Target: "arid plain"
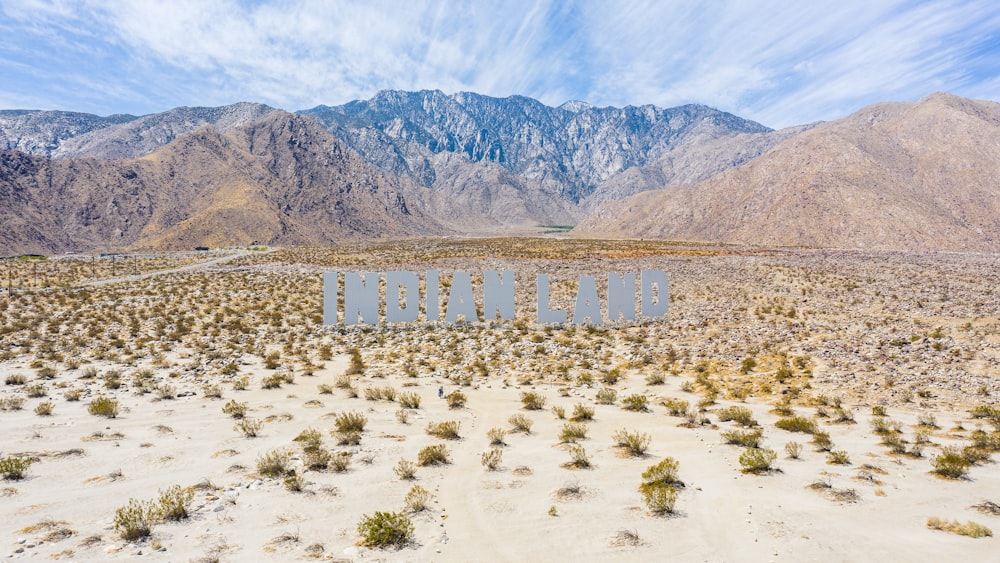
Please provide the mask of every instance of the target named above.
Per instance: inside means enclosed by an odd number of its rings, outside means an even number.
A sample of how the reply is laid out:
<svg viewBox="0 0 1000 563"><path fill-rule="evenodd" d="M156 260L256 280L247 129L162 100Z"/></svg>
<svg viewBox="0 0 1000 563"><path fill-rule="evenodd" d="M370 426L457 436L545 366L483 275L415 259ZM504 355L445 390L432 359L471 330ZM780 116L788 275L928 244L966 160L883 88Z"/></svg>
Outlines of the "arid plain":
<svg viewBox="0 0 1000 563"><path fill-rule="evenodd" d="M4 286L16 291L0 296L0 470L0 557L39 560L285 561L308 560L466 561L470 560L889 561L989 560L998 550L992 531L1000 525L1000 471L992 458L1000 449L1000 272L994 255L704 246L661 242L506 238L502 239L426 239L308 248L230 251L109 258L65 257L3 263ZM322 326L322 271L428 270L443 273L505 269L517 271L518 321L361 327ZM578 276L643 270L664 269L671 281L669 319L624 325L546 326L534 324L534 274L553 276L553 307L570 308ZM365 547L358 523L377 512L401 514L412 522L412 537L400 547Z"/></svg>

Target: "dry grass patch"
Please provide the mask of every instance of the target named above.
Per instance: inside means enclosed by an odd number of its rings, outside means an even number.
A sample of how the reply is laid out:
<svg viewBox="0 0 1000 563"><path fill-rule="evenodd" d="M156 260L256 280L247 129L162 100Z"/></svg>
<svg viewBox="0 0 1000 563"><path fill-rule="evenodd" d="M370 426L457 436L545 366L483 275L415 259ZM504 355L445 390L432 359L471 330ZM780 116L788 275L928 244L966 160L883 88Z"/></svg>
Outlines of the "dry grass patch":
<svg viewBox="0 0 1000 563"><path fill-rule="evenodd" d="M929 529L938 530L973 538L992 537L993 534L990 528L973 521L968 521L964 524L956 520L950 521L936 517L928 518L926 525Z"/></svg>

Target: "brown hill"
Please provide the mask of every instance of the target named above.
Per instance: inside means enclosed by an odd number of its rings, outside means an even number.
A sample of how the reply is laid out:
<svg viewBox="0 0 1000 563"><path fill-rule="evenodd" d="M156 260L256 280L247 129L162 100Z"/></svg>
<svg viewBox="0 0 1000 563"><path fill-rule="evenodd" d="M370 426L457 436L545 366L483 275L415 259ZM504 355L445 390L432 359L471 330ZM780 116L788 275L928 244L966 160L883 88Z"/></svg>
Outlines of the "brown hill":
<svg viewBox="0 0 1000 563"><path fill-rule="evenodd" d="M783 142L759 158L700 183L640 194L601 206L574 231L587 236L601 235L715 241L753 244L921 250L1000 251L1000 104L937 93L913 103L886 103L869 106L844 119L820 125Z"/></svg>
<svg viewBox="0 0 1000 563"><path fill-rule="evenodd" d="M407 205L401 184L390 180L343 147L311 119L277 111L260 120L223 134L208 125L182 136L157 151L135 160L52 160L12 151L0 151L0 228L0 254L89 250L172 249L222 245L320 243L351 237L401 236L442 232L441 226Z"/></svg>

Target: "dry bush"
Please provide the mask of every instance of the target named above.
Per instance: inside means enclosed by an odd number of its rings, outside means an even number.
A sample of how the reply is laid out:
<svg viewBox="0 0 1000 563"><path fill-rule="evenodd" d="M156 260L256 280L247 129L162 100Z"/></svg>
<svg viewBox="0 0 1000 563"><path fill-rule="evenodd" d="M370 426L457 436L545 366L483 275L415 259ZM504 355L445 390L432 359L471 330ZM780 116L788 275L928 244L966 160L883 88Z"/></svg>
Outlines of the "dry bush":
<svg viewBox="0 0 1000 563"><path fill-rule="evenodd" d="M399 403L404 408L419 409L421 402L421 396L415 392L403 392L399 394Z"/></svg>
<svg viewBox="0 0 1000 563"><path fill-rule="evenodd" d="M481 464L489 470L492 471L496 471L502 462L503 450L499 448L491 448L481 454Z"/></svg>
<svg viewBox="0 0 1000 563"><path fill-rule="evenodd" d="M402 513L380 512L376 511L373 516L364 515L358 525L358 532L361 537L361 544L367 547L379 548L392 547L402 547L411 541L414 531L414 527L410 519Z"/></svg>
<svg viewBox="0 0 1000 563"><path fill-rule="evenodd" d="M799 459L802 451L802 445L797 442L792 441L785 444L785 450L788 455L791 459Z"/></svg>
<svg viewBox="0 0 1000 563"><path fill-rule="evenodd" d="M364 428L367 423L367 418L361 413L353 411L352 412L342 413L336 416L334 421L335 428L338 433L351 432L363 432Z"/></svg>
<svg viewBox="0 0 1000 563"><path fill-rule="evenodd" d="M617 390L610 388L603 388L596 393L595 401L599 404L612 405L616 402L617 398Z"/></svg>
<svg viewBox="0 0 1000 563"><path fill-rule="evenodd" d="M88 412L93 415L98 416L103 416L109 418L116 418L119 412L119 405L117 401L106 397L97 397L90 402L88 406Z"/></svg>
<svg viewBox="0 0 1000 563"><path fill-rule="evenodd" d="M568 451L570 455L570 461L565 464L565 467L582 469L591 467L591 464L584 448L578 445L572 445Z"/></svg>
<svg viewBox="0 0 1000 563"><path fill-rule="evenodd" d="M950 521L936 517L932 517L928 519L926 524L928 528L965 536L973 538L992 537L992 531L987 527L973 521L968 521L964 524L956 520Z"/></svg>
<svg viewBox="0 0 1000 563"><path fill-rule="evenodd" d="M678 470L680 464L673 458L667 457L657 463L650 466L642 473L643 483L654 483L658 482L678 487L684 487L684 483L679 478Z"/></svg>
<svg viewBox="0 0 1000 563"><path fill-rule="evenodd" d="M954 446L941 447L941 453L933 458L931 462L933 468L933 472L941 476L952 479L963 479L967 477L968 469L972 464L965 457L960 449Z"/></svg>
<svg viewBox="0 0 1000 563"><path fill-rule="evenodd" d="M126 541L131 542L139 540L149 536L155 523L159 520L160 516L156 507L152 501L140 501L130 498L128 505L117 509L113 519L113 529Z"/></svg>
<svg viewBox="0 0 1000 563"><path fill-rule="evenodd" d="M623 409L635 412L648 412L648 397L641 394L632 394L622 399L622 407Z"/></svg>
<svg viewBox="0 0 1000 563"><path fill-rule="evenodd" d="M515 414L508 419L508 423L511 424L513 432L518 432L530 435L533 422L530 418L522 414Z"/></svg>
<svg viewBox="0 0 1000 563"><path fill-rule="evenodd" d="M460 421L443 421L445 422L433 423L429 423L426 429L427 434L443 439L456 440L460 439L459 431L461 426Z"/></svg>
<svg viewBox="0 0 1000 563"><path fill-rule="evenodd" d="M394 468L394 471L398 478L402 480L412 480L415 478L416 468L416 464L410 461L404 459L400 459Z"/></svg>
<svg viewBox="0 0 1000 563"><path fill-rule="evenodd" d="M612 434L612 438L617 446L621 448L629 454L635 457L643 457L648 448L652 438L646 433L634 432L629 432L625 429L621 429L616 431Z"/></svg>
<svg viewBox="0 0 1000 563"><path fill-rule="evenodd" d="M769 449L748 448L739 456L739 462L744 473L763 473L771 470L773 462L777 459L777 453Z"/></svg>
<svg viewBox="0 0 1000 563"><path fill-rule="evenodd" d="M165 490L161 490L157 501L159 514L163 519L173 521L179 521L190 517L190 508L194 495L194 490L189 487L182 487L179 485L175 485Z"/></svg>
<svg viewBox="0 0 1000 563"><path fill-rule="evenodd" d="M487 437L489 438L491 446L505 446L507 445L504 439L507 433L507 430L500 428L496 427L490 429L487 433Z"/></svg>
<svg viewBox="0 0 1000 563"><path fill-rule="evenodd" d="M19 480L23 479L26 472L31 465L38 460L38 458L22 456L10 456L0 459L0 475L2 475L4 480Z"/></svg>
<svg viewBox="0 0 1000 563"><path fill-rule="evenodd" d="M587 426L583 424L569 422L564 424L559 436L560 441L566 443L574 443L580 440L586 439L587 435Z"/></svg>
<svg viewBox="0 0 1000 563"><path fill-rule="evenodd" d="M424 447L418 452L417 465L423 467L423 466L447 464L450 463L449 453L447 447L443 444L438 444Z"/></svg>
<svg viewBox="0 0 1000 563"><path fill-rule="evenodd" d="M234 426L234 430L235 430L241 433L247 438L253 438L258 437L263 426L263 422L252 418L242 418Z"/></svg>
<svg viewBox="0 0 1000 563"><path fill-rule="evenodd" d="M459 409L464 408L467 401L467 397L463 392L456 390L447 395L446 398L447 403L450 409Z"/></svg>
<svg viewBox="0 0 1000 563"><path fill-rule="evenodd" d="M660 402L667 409L669 416L681 417L685 417L690 405L688 401L669 398Z"/></svg>
<svg viewBox="0 0 1000 563"><path fill-rule="evenodd" d="M408 511L415 513L426 510L428 502L431 500L432 496L430 492L418 485L413 485L404 498L404 503Z"/></svg>
<svg viewBox="0 0 1000 563"><path fill-rule="evenodd" d="M273 450L257 458L257 472L263 476L268 477L278 477L287 473L290 457L288 453L277 450Z"/></svg>
<svg viewBox="0 0 1000 563"><path fill-rule="evenodd" d="M543 409L546 403L546 398L537 392L531 391L526 391L521 393L521 400L523 407L527 410L539 410Z"/></svg>
<svg viewBox="0 0 1000 563"><path fill-rule="evenodd" d="M775 422L775 426L781 429L791 432L800 432L810 434L814 433L817 429L817 426L814 420L800 416L792 416L790 417L782 418Z"/></svg>
<svg viewBox="0 0 1000 563"><path fill-rule="evenodd" d="M550 409L557 419L565 419L565 408L561 406L554 406Z"/></svg>
<svg viewBox="0 0 1000 563"><path fill-rule="evenodd" d="M737 445L747 448L759 448L763 435L763 429L745 430L734 429L721 432L720 436L724 439L726 443Z"/></svg>
<svg viewBox="0 0 1000 563"><path fill-rule="evenodd" d="M737 406L719 409L717 413L718 419L723 422L729 421L733 421L745 427L754 427L758 425L749 408Z"/></svg>
<svg viewBox="0 0 1000 563"><path fill-rule="evenodd" d="M248 403L234 400L229 400L222 408L223 413L235 419L242 419L246 415Z"/></svg>
<svg viewBox="0 0 1000 563"><path fill-rule="evenodd" d="M592 407L589 407L579 403L574 406L573 413L570 420L574 422L590 421L593 420L595 411Z"/></svg>
<svg viewBox="0 0 1000 563"><path fill-rule="evenodd" d="M843 450L838 450L836 451L830 451L827 456L827 463L831 464L840 465L850 465L850 458L847 452Z"/></svg>

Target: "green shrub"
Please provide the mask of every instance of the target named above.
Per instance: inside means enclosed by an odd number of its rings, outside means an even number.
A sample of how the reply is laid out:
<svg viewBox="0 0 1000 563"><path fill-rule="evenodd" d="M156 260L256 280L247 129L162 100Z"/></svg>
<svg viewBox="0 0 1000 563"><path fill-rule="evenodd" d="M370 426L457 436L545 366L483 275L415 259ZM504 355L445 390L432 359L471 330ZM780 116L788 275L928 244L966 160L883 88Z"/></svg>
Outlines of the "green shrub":
<svg viewBox="0 0 1000 563"><path fill-rule="evenodd" d="M739 456L739 462L745 473L760 473L769 471L772 467L773 462L777 459L777 453L769 449L748 448Z"/></svg>
<svg viewBox="0 0 1000 563"><path fill-rule="evenodd" d="M791 432L800 432L810 434L814 433L818 429L814 420L801 416L792 416L788 417L782 418L775 422L775 426L783 430Z"/></svg>
<svg viewBox="0 0 1000 563"><path fill-rule="evenodd" d="M336 416L334 420L336 431L341 433L351 431L362 433L367 422L367 418L361 413L352 411L352 412L343 413Z"/></svg>
<svg viewBox="0 0 1000 563"><path fill-rule="evenodd" d="M815 430L812 435L812 442L817 448L817 450L829 452L833 448L833 443L828 432L819 430Z"/></svg>
<svg viewBox="0 0 1000 563"><path fill-rule="evenodd" d="M587 431L587 426L583 424L569 422L564 424L559 436L560 440L564 442L574 443L580 440L586 439Z"/></svg>
<svg viewBox="0 0 1000 563"><path fill-rule="evenodd" d="M648 397L641 394L632 394L622 399L623 405L623 409L636 412L648 412Z"/></svg>
<svg viewBox="0 0 1000 563"><path fill-rule="evenodd" d="M37 459L32 457L14 456L9 456L0 460L0 472L5 480L20 480L24 478L24 474L28 469Z"/></svg>
<svg viewBox="0 0 1000 563"><path fill-rule="evenodd" d="M527 410L539 410L543 409L546 403L545 397L538 393L533 391L526 391L521 393L521 400L523 407Z"/></svg>
<svg viewBox="0 0 1000 563"><path fill-rule="evenodd" d="M443 421L445 422L433 423L429 423L426 429L427 434L443 439L456 440L460 439L459 431L461 426L460 421Z"/></svg>
<svg viewBox="0 0 1000 563"><path fill-rule="evenodd" d="M443 444L437 444L422 448L418 454L417 465L421 466L438 465L450 463L448 448Z"/></svg>
<svg viewBox="0 0 1000 563"><path fill-rule="evenodd" d="M726 443L738 445L747 448L759 448L763 434L763 430L759 429L751 430L746 430L732 429L732 430L721 432L720 436L724 439Z"/></svg>
<svg viewBox="0 0 1000 563"><path fill-rule="evenodd" d="M972 464L967 460L959 448L952 446L946 446L941 449L941 453L931 460L934 472L944 477L955 479L961 479L967 476L968 469Z"/></svg>
<svg viewBox="0 0 1000 563"><path fill-rule="evenodd" d="M519 432L530 435L533 422L530 418L522 414L515 414L508 419L508 423L512 426L514 432Z"/></svg>
<svg viewBox="0 0 1000 563"><path fill-rule="evenodd" d="M646 384L651 386L658 385L663 385L665 382L665 378L663 374L658 372L656 373L651 373L645 378Z"/></svg>
<svg viewBox="0 0 1000 563"><path fill-rule="evenodd" d="M313 428L308 428L300 432L293 440L300 443L304 452L307 452L318 449L322 446L322 434L320 431Z"/></svg>
<svg viewBox="0 0 1000 563"><path fill-rule="evenodd" d="M596 400L597 404L612 405L616 402L617 398L617 390L610 388L603 388L596 393Z"/></svg>
<svg viewBox="0 0 1000 563"><path fill-rule="evenodd" d="M190 488L183 488L177 484L167 489L159 491L158 506L157 512L164 520L179 521L188 518L190 506L194 496L194 491Z"/></svg>
<svg viewBox="0 0 1000 563"><path fill-rule="evenodd" d="M119 412L119 406L117 401L106 397L97 397L90 402L88 406L88 412L93 415L102 416L109 418L116 418Z"/></svg>
<svg viewBox="0 0 1000 563"><path fill-rule="evenodd" d="M650 466L642 473L643 483L661 483L684 487L678 476L679 463L671 457L667 457L657 463Z"/></svg>
<svg viewBox="0 0 1000 563"><path fill-rule="evenodd" d="M257 472L262 475L268 477L277 477L287 473L290 456L285 452L274 450L257 458Z"/></svg>
<svg viewBox="0 0 1000 563"><path fill-rule="evenodd" d="M282 375L278 373L274 373L263 378L260 386L264 389L275 389L280 388L285 381L285 379Z"/></svg>
<svg viewBox="0 0 1000 563"><path fill-rule="evenodd" d="M410 541L414 532L414 527L411 521L404 513L380 512L376 511L373 516L364 515L358 525L358 532L361 536L361 542L363 546L378 548L393 547L402 547Z"/></svg>
<svg viewBox="0 0 1000 563"><path fill-rule="evenodd" d="M684 417L686 414L690 405L688 401L685 401L673 398L664 400L660 403L667 409L669 416Z"/></svg>
<svg viewBox="0 0 1000 563"><path fill-rule="evenodd" d="M641 483L640 489L644 502L649 510L655 514L665 514L672 513L677 499L678 493L676 487L660 481Z"/></svg>
<svg viewBox="0 0 1000 563"><path fill-rule="evenodd" d="M126 541L133 542L149 536L155 523L161 518L159 512L153 501L140 501L130 498L128 505L117 509L113 520L113 529Z"/></svg>
<svg viewBox="0 0 1000 563"><path fill-rule="evenodd" d="M247 438L253 438L259 436L261 430L263 425L262 421L251 418L242 418L234 426L234 430L235 430L241 433Z"/></svg>
<svg viewBox="0 0 1000 563"><path fill-rule="evenodd" d="M314 449L304 450L304 455L303 460L306 467L311 470L321 471L329 468L333 457L329 450L323 447L318 447Z"/></svg>
<svg viewBox="0 0 1000 563"><path fill-rule="evenodd" d="M631 455L637 457L643 457L648 448L652 438L646 433L634 432L629 432L623 428L612 433L612 437L616 445Z"/></svg>
<svg viewBox="0 0 1000 563"><path fill-rule="evenodd" d="M235 419L243 419L247 411L247 403L234 400L229 400L222 408L223 413Z"/></svg>
<svg viewBox="0 0 1000 563"><path fill-rule="evenodd" d="M481 454L481 464L489 470L494 471L498 469L502 461L503 450L499 448L491 448Z"/></svg>
<svg viewBox="0 0 1000 563"><path fill-rule="evenodd" d="M342 451L331 455L331 456L328 462L328 468L335 472L340 473L347 471L349 469L352 459L352 455L350 452Z"/></svg>
<svg viewBox="0 0 1000 563"><path fill-rule="evenodd" d="M719 409L717 413L719 420L723 422L729 421L733 421L745 427L754 427L758 425L749 408L737 406Z"/></svg>
<svg viewBox="0 0 1000 563"><path fill-rule="evenodd" d="M573 414L570 420L575 422L588 421L593 420L595 412L593 408L592 408L579 403L574 406Z"/></svg>

